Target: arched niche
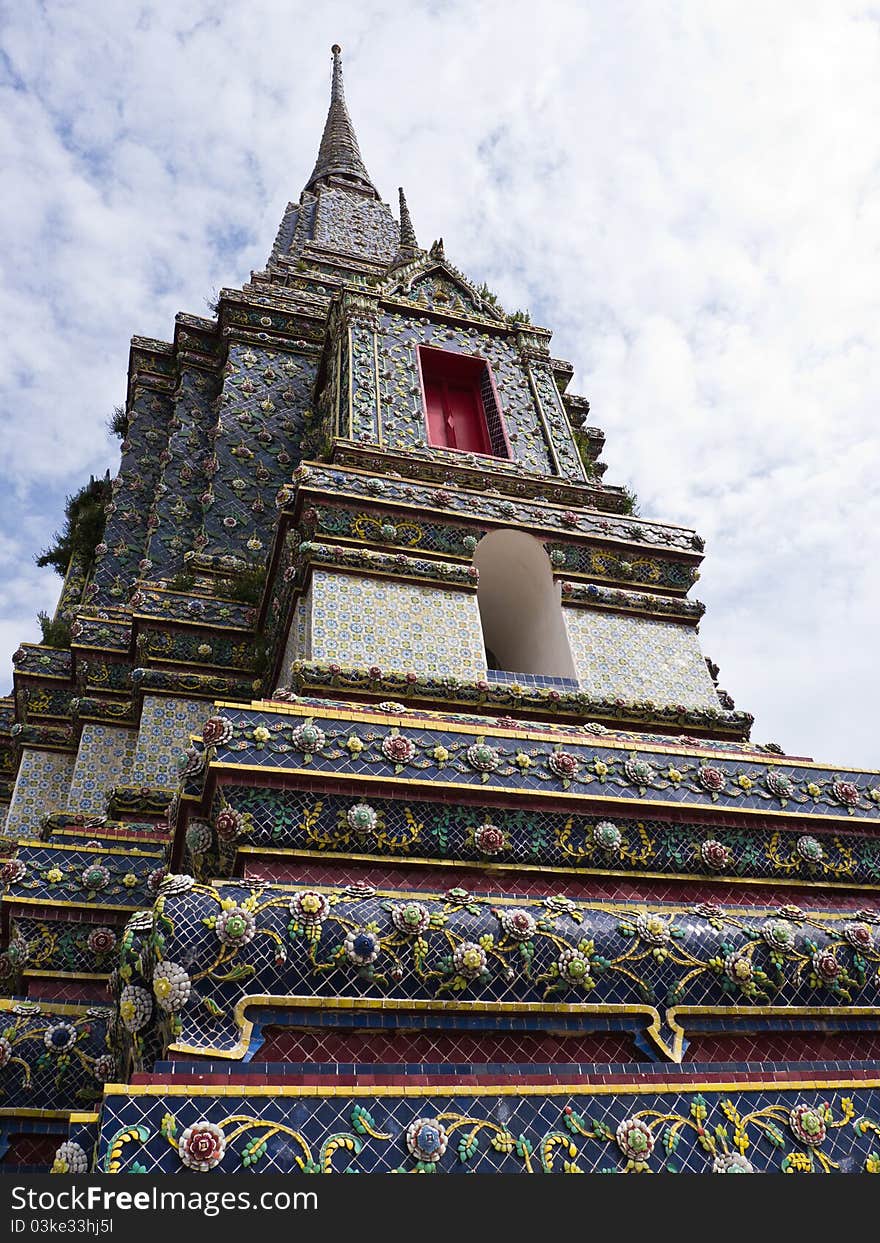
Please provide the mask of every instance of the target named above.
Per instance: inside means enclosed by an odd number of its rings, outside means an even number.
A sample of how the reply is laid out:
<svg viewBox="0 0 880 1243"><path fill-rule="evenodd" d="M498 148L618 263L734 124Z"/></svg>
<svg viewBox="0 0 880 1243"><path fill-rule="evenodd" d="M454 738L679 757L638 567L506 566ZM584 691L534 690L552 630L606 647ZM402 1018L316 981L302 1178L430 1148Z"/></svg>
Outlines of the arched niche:
<svg viewBox="0 0 880 1243"><path fill-rule="evenodd" d="M479 542L473 560L479 571L478 602L489 668L518 673L577 679L562 615L561 588L554 580L549 560L541 542L522 531L500 530L488 534Z"/></svg>

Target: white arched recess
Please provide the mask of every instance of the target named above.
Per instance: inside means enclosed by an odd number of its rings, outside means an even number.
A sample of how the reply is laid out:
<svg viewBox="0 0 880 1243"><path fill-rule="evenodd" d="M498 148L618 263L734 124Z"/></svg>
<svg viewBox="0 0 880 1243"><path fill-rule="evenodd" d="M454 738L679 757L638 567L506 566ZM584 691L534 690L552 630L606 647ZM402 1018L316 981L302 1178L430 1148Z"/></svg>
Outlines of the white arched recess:
<svg viewBox="0 0 880 1243"><path fill-rule="evenodd" d="M479 542L473 560L479 571L478 600L484 640L490 667L519 673L576 679L576 675L562 615L560 584L555 583L546 550L537 539L521 531L499 530L488 534Z"/></svg>

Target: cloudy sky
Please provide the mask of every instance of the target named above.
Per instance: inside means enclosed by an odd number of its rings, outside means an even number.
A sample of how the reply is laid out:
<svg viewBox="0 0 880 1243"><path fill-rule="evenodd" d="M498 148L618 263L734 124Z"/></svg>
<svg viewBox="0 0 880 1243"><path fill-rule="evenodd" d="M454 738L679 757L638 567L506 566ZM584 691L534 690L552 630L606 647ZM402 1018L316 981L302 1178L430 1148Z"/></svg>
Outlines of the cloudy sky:
<svg viewBox="0 0 880 1243"><path fill-rule="evenodd" d="M555 331L554 352L577 366L572 388L591 398L592 418L607 434L608 480L634 486L644 515L693 525L706 537L708 555L697 593L708 605L702 640L738 705L756 714L753 738L826 760L880 767L877 726L880 505L880 279L880 7L840 0L573 0L506 0L304 3L299 0L138 4L122 0L33 0L0 9L0 161L2 180L0 387L0 693L9 687L9 657L20 639L37 639L36 611L53 608L61 580L32 561L60 523L65 495L118 460L105 418L124 397L129 336L169 337L177 310L205 313L205 296L263 266L286 201L297 196L312 167L328 102L331 43L343 44L347 95L368 169L389 202L403 183L422 245L442 234L452 262Z"/></svg>

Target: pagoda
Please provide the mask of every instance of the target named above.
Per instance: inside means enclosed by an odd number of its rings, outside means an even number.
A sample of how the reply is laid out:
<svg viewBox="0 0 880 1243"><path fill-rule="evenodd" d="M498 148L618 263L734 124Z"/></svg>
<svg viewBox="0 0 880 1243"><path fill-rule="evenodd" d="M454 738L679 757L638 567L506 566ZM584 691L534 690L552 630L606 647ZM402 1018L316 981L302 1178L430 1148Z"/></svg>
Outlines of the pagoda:
<svg viewBox="0 0 880 1243"><path fill-rule="evenodd" d="M567 390L574 368L551 353L551 334L457 269L440 241L421 246L401 190L397 219L369 177L344 97L340 48L333 47L331 102L313 173L284 215L265 268L240 289L223 288L211 318L179 313L171 341L132 338L118 474L105 487L101 531L77 539L47 640L15 652L13 694L0 703L0 793L4 799L0 1054L0 1169L60 1172L880 1172L880 776L750 743L751 716L737 709L699 647L703 605L691 597L704 547L695 531L637 516L630 492L605 480L602 432L589 422L589 402Z"/></svg>

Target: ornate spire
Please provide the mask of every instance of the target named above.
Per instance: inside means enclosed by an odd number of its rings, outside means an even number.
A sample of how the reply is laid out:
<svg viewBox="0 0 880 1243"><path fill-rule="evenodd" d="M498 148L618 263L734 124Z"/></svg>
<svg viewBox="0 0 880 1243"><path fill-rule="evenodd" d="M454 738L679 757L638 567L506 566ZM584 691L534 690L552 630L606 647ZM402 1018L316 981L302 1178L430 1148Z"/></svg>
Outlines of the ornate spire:
<svg viewBox="0 0 880 1243"><path fill-rule="evenodd" d="M391 266L398 267L410 263L422 253L419 247L409 211L403 188L399 187L400 229L400 242Z"/></svg>
<svg viewBox="0 0 880 1243"><path fill-rule="evenodd" d="M341 48L337 43L332 46L333 62L331 101L315 167L305 189L310 191L319 182L330 176L340 177L363 189L368 190L379 197L363 163L353 125L345 102L342 71Z"/></svg>

